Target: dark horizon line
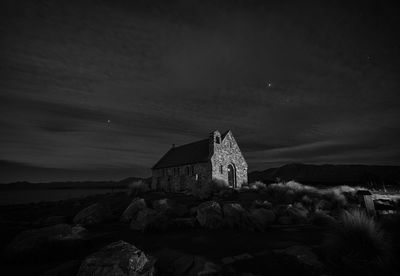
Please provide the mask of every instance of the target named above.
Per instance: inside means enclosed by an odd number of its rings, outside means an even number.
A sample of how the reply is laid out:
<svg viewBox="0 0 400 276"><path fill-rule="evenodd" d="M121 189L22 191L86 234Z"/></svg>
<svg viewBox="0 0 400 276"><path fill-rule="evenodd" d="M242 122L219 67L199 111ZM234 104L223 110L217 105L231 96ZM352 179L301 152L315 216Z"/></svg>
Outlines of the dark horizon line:
<svg viewBox="0 0 400 276"><path fill-rule="evenodd" d="M118 183L130 178L135 178L139 180L146 180L151 178L151 174L150 176L141 177L135 176L130 176L120 179L97 180L93 180L85 179L87 180L65 181L52 181L36 182L32 182L25 180L16 181L4 183L0 183L0 185L5 185L22 184L22 183L35 185L36 184L49 184L54 183L52 184L71 183L108 183L113 182ZM315 164L296 162L291 162L280 166L276 166L268 168L261 170L252 170L247 174L264 172L268 170L277 169L285 166L294 165L316 166L320 167L325 166L350 166L354 167L358 166L371 167L385 167L400 168L400 165L394 165L372 164L365 164L355 163L351 164L349 163L345 164L329 163ZM46 169L45 167L41 167L41 169ZM53 168L46 168L49 169L55 169ZM67 169L60 169L63 170L69 170Z"/></svg>

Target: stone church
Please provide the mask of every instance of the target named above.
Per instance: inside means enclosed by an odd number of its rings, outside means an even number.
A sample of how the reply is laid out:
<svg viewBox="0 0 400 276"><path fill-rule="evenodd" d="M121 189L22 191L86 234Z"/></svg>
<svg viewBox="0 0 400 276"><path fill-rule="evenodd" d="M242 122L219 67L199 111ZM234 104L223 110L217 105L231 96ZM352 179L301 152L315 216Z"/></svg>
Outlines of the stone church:
<svg viewBox="0 0 400 276"><path fill-rule="evenodd" d="M243 183L247 183L247 172L248 166L231 131L230 130L222 134L217 130L209 134L209 138L180 146L173 146L152 168L152 189L156 190L177 191L184 191L189 183L195 181L201 181L222 180L232 188L240 188Z"/></svg>

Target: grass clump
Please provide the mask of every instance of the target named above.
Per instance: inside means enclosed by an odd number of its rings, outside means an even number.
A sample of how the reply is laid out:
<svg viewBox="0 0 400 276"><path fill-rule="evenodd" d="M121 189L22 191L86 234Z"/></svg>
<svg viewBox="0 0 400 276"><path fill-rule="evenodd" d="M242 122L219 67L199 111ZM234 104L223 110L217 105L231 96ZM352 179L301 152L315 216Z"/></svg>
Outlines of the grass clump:
<svg viewBox="0 0 400 276"><path fill-rule="evenodd" d="M327 235L323 244L323 248L326 254L327 261L334 273L360 275L373 275L380 272L388 270L389 251L389 245L382 230L376 222L362 211L358 210L344 211L340 218L339 222Z"/></svg>
<svg viewBox="0 0 400 276"><path fill-rule="evenodd" d="M215 195L219 195L230 190L227 183L222 180L214 179L210 181L208 180L204 180L194 181L190 183L189 182L188 189L189 193L201 199L208 199Z"/></svg>
<svg viewBox="0 0 400 276"><path fill-rule="evenodd" d="M131 197L136 197L142 195L146 193L150 190L149 184L142 180L137 180L139 181L135 181L128 184L128 195Z"/></svg>

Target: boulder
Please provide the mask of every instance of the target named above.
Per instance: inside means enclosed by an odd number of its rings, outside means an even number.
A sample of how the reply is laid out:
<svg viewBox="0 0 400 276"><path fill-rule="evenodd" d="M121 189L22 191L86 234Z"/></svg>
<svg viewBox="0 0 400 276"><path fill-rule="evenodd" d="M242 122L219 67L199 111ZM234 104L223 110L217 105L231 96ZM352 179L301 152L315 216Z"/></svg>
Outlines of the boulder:
<svg viewBox="0 0 400 276"><path fill-rule="evenodd" d="M43 227L60 224L66 223L67 222L67 218L64 216L51 216L49 217L48 217L41 219L35 223L37 225Z"/></svg>
<svg viewBox="0 0 400 276"><path fill-rule="evenodd" d="M276 215L276 216L280 217L282 216L286 216L288 215L287 210L291 205L289 204L290 205L283 204L279 204L281 205L278 205L274 207L274 211Z"/></svg>
<svg viewBox="0 0 400 276"><path fill-rule="evenodd" d="M250 224L250 220L249 216L247 212L240 204L236 203L227 203L223 205L223 210L225 225L226 225L231 228L248 228Z"/></svg>
<svg viewBox="0 0 400 276"><path fill-rule="evenodd" d="M132 230L144 231L153 230L165 230L171 226L171 222L168 217L165 213L158 213L158 212L154 210L149 208L146 208L138 212L136 219L132 220L130 226Z"/></svg>
<svg viewBox="0 0 400 276"><path fill-rule="evenodd" d="M255 230L262 231L268 226L272 224L275 221L276 217L275 213L271 210L266 209L262 208L258 208L256 209L251 209L250 212L250 217L252 225Z"/></svg>
<svg viewBox="0 0 400 276"><path fill-rule="evenodd" d="M174 228L180 229L195 228L197 225L197 219L193 217L189 217L191 218L176 218L172 220L172 224Z"/></svg>
<svg viewBox="0 0 400 276"><path fill-rule="evenodd" d="M41 275L44 276L65 276L76 275L79 269L80 265L80 261L76 260L71 260L55 267L55 268L46 271Z"/></svg>
<svg viewBox="0 0 400 276"><path fill-rule="evenodd" d="M132 201L122 214L121 219L122 222L129 222L136 217L136 216L139 211L144 209L147 208L145 200L142 198L136 198L132 200Z"/></svg>
<svg viewBox="0 0 400 276"><path fill-rule="evenodd" d="M59 225L50 226L42 228L31 230L24 231L16 236L6 247L5 250L6 256L11 258L18 257L22 257L29 254L34 254L40 252L45 251L51 246L52 242L62 239L67 236L72 234L72 227L67 224L57 224Z"/></svg>
<svg viewBox="0 0 400 276"><path fill-rule="evenodd" d="M196 217L199 223L202 227L210 229L214 229L221 228L223 225L223 216L222 211L220 206L217 202L213 201L207 201L200 204L197 209L197 213Z"/></svg>
<svg viewBox="0 0 400 276"><path fill-rule="evenodd" d="M180 217L184 216L189 213L188 209L185 205L176 203L169 199L166 198L153 201L152 205L153 207L156 211L165 213L173 217Z"/></svg>
<svg viewBox="0 0 400 276"><path fill-rule="evenodd" d="M292 206L289 206L287 209L288 216L290 216L294 222L298 223L302 223L306 222L309 212L301 203L297 203Z"/></svg>
<svg viewBox="0 0 400 276"><path fill-rule="evenodd" d="M76 225L71 228L71 233L60 238L60 239L64 240L68 240L74 239L76 240L84 238L84 237L87 233L87 229L83 227L80 225Z"/></svg>
<svg viewBox="0 0 400 276"><path fill-rule="evenodd" d="M73 222L76 224L80 224L84 226L90 226L99 223L112 217L112 213L110 209L107 205L97 203L87 207L82 210L74 217Z"/></svg>
<svg viewBox="0 0 400 276"><path fill-rule="evenodd" d="M186 254L182 252L166 248L159 251L155 253L157 258L156 267L160 273L160 275L190 276L205 275L219 275L220 269L218 266L204 258L203 257Z"/></svg>
<svg viewBox="0 0 400 276"><path fill-rule="evenodd" d="M272 208L272 204L266 200L264 201L260 200L256 200L252 202L252 208L261 208L268 209Z"/></svg>
<svg viewBox="0 0 400 276"><path fill-rule="evenodd" d="M322 270L323 266L316 254L311 250L311 248L304 246L293 246L282 250L275 250L275 253L288 257L290 259L294 260L310 270L311 274L313 274Z"/></svg>
<svg viewBox="0 0 400 276"><path fill-rule="evenodd" d="M90 276L94 275L98 276L105 275L119 275L121 276L128 275L143 276L141 275L151 276L155 274L154 266L155 262L154 258L146 254L135 246L124 241L118 241L108 245L99 251L87 257L82 263L79 269L78 276Z"/></svg>
<svg viewBox="0 0 400 276"><path fill-rule="evenodd" d="M293 221L291 217L287 216L282 216L278 218L278 223L282 225L289 225L293 223Z"/></svg>
<svg viewBox="0 0 400 276"><path fill-rule="evenodd" d="M331 216L325 212L321 211L317 211L311 215L310 218L309 217L311 223L318 226L329 226L333 225L337 222L336 219Z"/></svg>
<svg viewBox="0 0 400 276"><path fill-rule="evenodd" d="M324 199L323 199L319 201L315 204L315 211L330 211L332 208L332 203Z"/></svg>

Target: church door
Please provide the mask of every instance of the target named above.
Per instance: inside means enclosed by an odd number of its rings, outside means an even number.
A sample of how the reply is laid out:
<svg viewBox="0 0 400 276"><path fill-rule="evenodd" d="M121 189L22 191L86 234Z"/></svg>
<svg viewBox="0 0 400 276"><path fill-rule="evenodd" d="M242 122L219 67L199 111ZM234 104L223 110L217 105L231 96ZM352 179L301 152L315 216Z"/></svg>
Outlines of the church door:
<svg viewBox="0 0 400 276"><path fill-rule="evenodd" d="M231 164L229 165L228 166L228 181L229 187L234 188L236 187L236 172L235 167Z"/></svg>

